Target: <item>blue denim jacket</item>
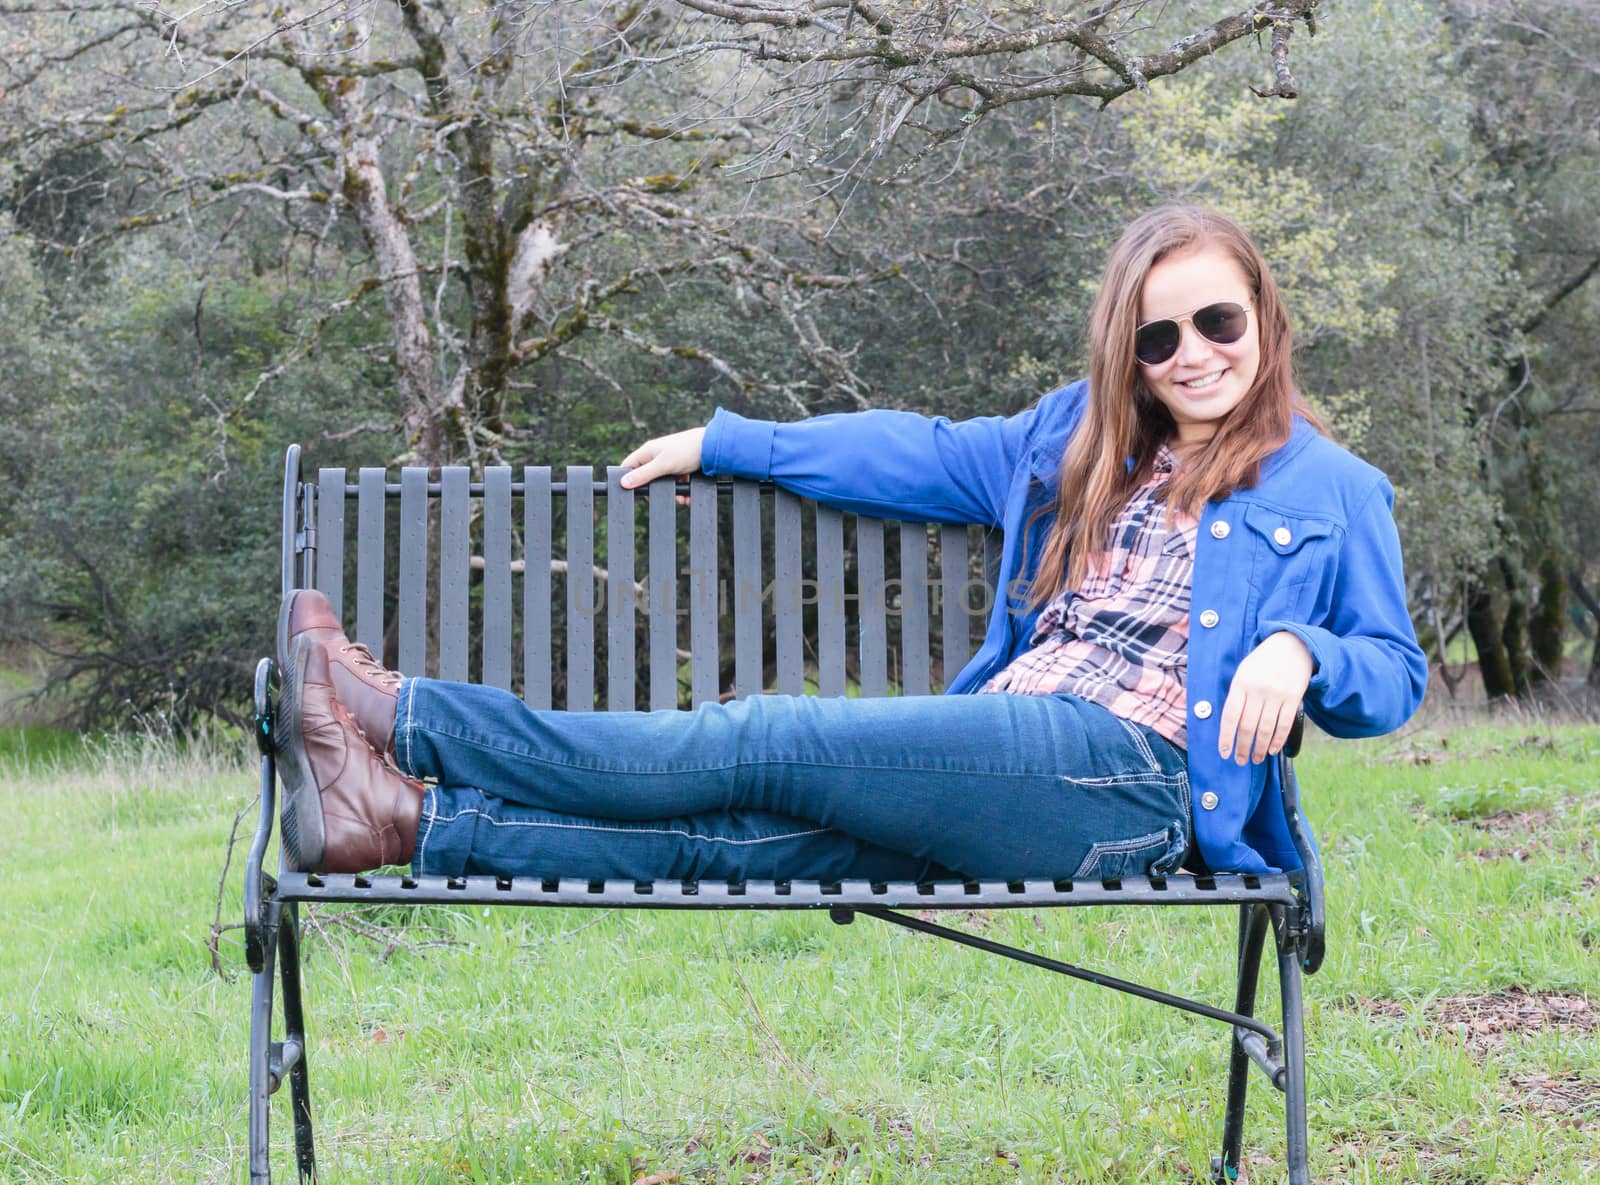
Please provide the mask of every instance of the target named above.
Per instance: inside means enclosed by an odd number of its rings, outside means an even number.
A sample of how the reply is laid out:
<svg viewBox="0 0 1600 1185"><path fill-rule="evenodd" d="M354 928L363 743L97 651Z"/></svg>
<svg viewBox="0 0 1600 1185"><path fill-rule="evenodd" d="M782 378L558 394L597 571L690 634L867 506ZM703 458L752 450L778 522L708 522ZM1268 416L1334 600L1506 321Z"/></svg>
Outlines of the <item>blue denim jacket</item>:
<svg viewBox="0 0 1600 1185"><path fill-rule="evenodd" d="M1196 841L1212 870L1269 871L1299 867L1276 784L1276 762L1241 767L1217 754L1219 718L1234 671L1244 656L1273 631L1288 630L1306 642L1316 665L1304 702L1309 718L1332 736L1375 736L1398 728L1421 703L1428 669L1408 615L1391 485L1382 473L1297 420L1289 441L1264 462L1259 485L1205 506L1199 524L1187 673L1188 763L1193 793ZM1087 384L1081 381L1052 392L1020 415L955 421L890 410L823 416L796 423L754 422L720 408L709 424L703 450L705 472L769 480L819 501L874 516L997 526L1004 530L1000 588L981 649L948 687L950 694L975 691L1026 646L1037 614L1026 605L1027 589L1053 516L1048 510L1034 521L1024 548L1024 529L1039 506L1053 506L1059 464L1086 405Z"/></svg>

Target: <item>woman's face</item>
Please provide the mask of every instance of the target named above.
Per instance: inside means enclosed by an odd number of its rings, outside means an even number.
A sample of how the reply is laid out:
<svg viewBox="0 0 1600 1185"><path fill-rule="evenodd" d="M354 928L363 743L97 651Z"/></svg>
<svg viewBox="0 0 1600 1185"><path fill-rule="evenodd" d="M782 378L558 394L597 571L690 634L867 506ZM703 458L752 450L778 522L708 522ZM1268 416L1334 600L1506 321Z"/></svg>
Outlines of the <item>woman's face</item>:
<svg viewBox="0 0 1600 1185"><path fill-rule="evenodd" d="M1179 443L1201 443L1211 438L1223 418L1240 403L1254 381L1260 365L1259 333L1252 289L1240 265L1228 251L1213 245L1200 245L1165 258L1150 270L1143 285L1139 309L1140 325L1168 319L1179 322L1179 344L1171 357L1157 364L1137 363L1148 389L1173 415ZM1192 315L1223 301L1247 307L1245 333L1230 345L1213 342L1196 330Z"/></svg>

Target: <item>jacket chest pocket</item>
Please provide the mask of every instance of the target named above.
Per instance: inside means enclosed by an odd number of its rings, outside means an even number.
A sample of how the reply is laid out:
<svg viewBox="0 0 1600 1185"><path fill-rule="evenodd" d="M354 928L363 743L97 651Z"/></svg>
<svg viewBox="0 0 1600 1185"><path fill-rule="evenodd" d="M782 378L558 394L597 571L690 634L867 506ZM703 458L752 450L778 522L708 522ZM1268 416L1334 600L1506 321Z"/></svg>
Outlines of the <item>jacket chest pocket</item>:
<svg viewBox="0 0 1600 1185"><path fill-rule="evenodd" d="M1283 513L1273 508L1254 504L1246 506L1243 518L1252 546L1252 586L1257 598L1259 617L1288 617L1304 621L1319 598L1319 590L1331 583L1339 532L1332 520Z"/></svg>

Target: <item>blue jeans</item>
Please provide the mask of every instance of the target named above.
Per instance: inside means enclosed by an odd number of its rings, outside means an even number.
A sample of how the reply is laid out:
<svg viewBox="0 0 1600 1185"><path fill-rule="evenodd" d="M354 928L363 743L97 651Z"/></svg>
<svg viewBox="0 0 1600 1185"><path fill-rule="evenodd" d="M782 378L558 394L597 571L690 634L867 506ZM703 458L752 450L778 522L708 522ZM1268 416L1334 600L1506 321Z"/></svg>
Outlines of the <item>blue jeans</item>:
<svg viewBox="0 0 1600 1185"><path fill-rule="evenodd" d="M1185 754L1158 734L1077 697L994 694L860 699L761 696L684 711L580 713L530 710L514 695L489 687L412 678L400 688L395 734L397 762L410 775L438 782L426 791L414 859L416 873L639 879L921 879L955 875L984 879L1109 877L1175 870L1184 859L1192 833Z"/></svg>

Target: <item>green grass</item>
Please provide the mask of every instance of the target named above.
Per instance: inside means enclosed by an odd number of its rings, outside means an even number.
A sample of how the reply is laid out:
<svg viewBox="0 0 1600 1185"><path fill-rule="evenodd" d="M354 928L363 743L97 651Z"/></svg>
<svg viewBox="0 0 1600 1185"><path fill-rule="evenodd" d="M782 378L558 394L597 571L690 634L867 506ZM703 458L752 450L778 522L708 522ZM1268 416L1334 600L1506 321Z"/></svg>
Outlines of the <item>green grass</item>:
<svg viewBox="0 0 1600 1185"><path fill-rule="evenodd" d="M75 730L42 725L20 725L0 728L0 762L22 770L33 764L47 764L77 755L84 747L86 741L83 735Z"/></svg>
<svg viewBox="0 0 1600 1185"><path fill-rule="evenodd" d="M412 944L390 951L355 928L378 918L328 908L311 919L307 974L314 1109L324 1182L439 1184L633 1181L858 1183L1193 1182L1206 1179L1222 1123L1225 1038L1220 1026L864 920L838 928L820 916L463 909L417 913ZM1600 1032L1533 1024L1490 1044L1441 1014L1454 998L1516 988L1599 1005L1600 730L1520 724L1414 734L1400 742L1313 744L1299 766L1328 867L1332 944L1328 966L1308 983L1313 1177L1319 1181L1480 1183L1600 1181ZM0 759L0 1182L243 1182L248 988L237 930L222 935L225 977L212 973L208 948L228 831L255 791L246 741L178 747L167 741L104 743L59 756ZM1153 911L1065 910L980 916L969 924L1050 954L1227 1004L1232 917ZM1246 1138L1252 1182L1282 1180L1281 1105L1255 1081ZM276 1179L294 1181L286 1096L274 1111ZM238 918L246 811L241 844L225 880L224 922ZM1554 1082L1575 1102L1563 1112L1529 1084Z"/></svg>

